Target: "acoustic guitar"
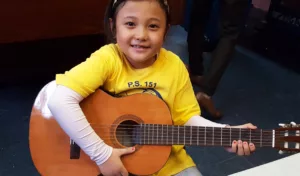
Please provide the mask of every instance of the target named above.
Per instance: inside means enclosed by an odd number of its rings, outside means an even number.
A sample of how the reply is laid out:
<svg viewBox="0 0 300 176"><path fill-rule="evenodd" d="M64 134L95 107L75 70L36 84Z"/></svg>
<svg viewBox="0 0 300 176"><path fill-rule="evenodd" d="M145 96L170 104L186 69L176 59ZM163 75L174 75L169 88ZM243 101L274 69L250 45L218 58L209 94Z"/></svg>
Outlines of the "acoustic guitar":
<svg viewBox="0 0 300 176"><path fill-rule="evenodd" d="M211 146L230 147L233 140L240 140L252 142L258 147L267 147L289 152L299 152L300 134L300 125L293 124L283 124L280 128L268 130L257 129L253 130L247 129L188 126L183 126L173 125L171 116L168 108L164 101L157 97L149 94L136 94L125 97L119 98L114 97L99 89L91 95L83 100L80 105L90 124L99 136L109 145L115 148L121 148L131 146L135 146L137 150L133 153L128 155L124 155L121 159L129 173L136 175L150 175L160 170L167 161L170 154L172 145L201 146ZM53 81L45 86L39 93L35 100L31 113L30 122L29 140L31 156L34 164L40 174L44 176L98 176L101 172L97 166L68 136L60 127L51 114L47 106L48 99L55 88L55 82Z"/></svg>

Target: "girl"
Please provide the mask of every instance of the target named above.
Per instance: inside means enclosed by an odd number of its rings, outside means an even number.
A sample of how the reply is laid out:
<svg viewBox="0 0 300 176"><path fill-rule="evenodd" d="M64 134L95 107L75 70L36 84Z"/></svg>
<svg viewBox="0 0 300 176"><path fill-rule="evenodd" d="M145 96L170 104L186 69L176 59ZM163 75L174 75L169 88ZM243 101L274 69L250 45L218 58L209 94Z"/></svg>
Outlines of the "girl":
<svg viewBox="0 0 300 176"><path fill-rule="evenodd" d="M177 125L190 125L224 127L225 125L212 122L207 120L200 116L200 109L194 94L187 69L182 61L175 54L162 48L162 47L169 23L169 8L166 0L113 0L109 4L106 14L105 23L108 35L113 41L112 43L104 46L95 52L85 61L63 74L56 75L56 82L57 86L48 103L48 106L52 114L63 129L99 167L103 175L118 175L127 176L128 174L121 161L120 156L134 152L135 148L117 149L113 148L104 143L91 127L84 115L79 105L81 101L100 87L106 91L116 96L124 96L135 93L151 93L164 100L170 109L174 124ZM179 175L191 175L196 176L201 175L192 159L186 152L183 146L173 146L171 155L168 161L162 169L155 174L160 176ZM233 141L232 150L240 155L248 154L255 149L255 145ZM246 124L238 127L249 128L257 128L250 124Z"/></svg>

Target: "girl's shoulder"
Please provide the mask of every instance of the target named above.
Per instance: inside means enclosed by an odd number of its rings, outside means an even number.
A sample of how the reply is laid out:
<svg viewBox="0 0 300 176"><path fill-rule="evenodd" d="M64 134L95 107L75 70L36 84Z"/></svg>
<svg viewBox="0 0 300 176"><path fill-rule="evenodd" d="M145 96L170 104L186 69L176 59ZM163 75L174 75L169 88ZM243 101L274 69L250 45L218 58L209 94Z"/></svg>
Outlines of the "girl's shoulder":
<svg viewBox="0 0 300 176"><path fill-rule="evenodd" d="M110 44L106 44L100 47L96 52L109 55L118 55L120 54L119 49L117 45L118 44L111 43Z"/></svg>
<svg viewBox="0 0 300 176"><path fill-rule="evenodd" d="M161 52L162 57L164 57L164 60L168 63L166 64L171 65L178 68L184 68L186 67L182 59L176 54L170 50L168 50L164 48L162 48L160 54Z"/></svg>
<svg viewBox="0 0 300 176"><path fill-rule="evenodd" d="M91 55L99 56L98 57L103 59L103 58L107 60L107 61L114 62L114 63L118 61L121 61L122 55L122 53L120 51L118 46L117 45L117 44L112 43L110 44L106 44L102 46Z"/></svg>

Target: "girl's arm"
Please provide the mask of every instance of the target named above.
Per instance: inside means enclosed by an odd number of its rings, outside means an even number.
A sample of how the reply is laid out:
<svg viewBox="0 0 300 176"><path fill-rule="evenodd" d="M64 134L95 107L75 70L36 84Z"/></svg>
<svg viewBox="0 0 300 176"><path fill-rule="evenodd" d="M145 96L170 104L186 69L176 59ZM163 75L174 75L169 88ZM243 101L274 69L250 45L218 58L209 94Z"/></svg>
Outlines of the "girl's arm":
<svg viewBox="0 0 300 176"><path fill-rule="evenodd" d="M103 163L111 156L113 148L106 144L104 142L95 132L91 127L84 114L79 104L82 101L83 97L79 94L71 89L64 86L58 85L56 89L49 99L48 106L53 116L62 128L72 140L74 140L77 145L94 161L99 165Z"/></svg>

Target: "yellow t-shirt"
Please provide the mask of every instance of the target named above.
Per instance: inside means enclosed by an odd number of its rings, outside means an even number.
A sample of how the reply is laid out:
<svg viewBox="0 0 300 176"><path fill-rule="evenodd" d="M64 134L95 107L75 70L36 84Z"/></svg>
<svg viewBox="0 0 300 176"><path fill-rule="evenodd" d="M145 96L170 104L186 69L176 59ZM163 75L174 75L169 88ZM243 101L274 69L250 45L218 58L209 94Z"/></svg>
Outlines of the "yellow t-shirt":
<svg viewBox="0 0 300 176"><path fill-rule="evenodd" d="M151 66L143 69L136 69L132 68L119 48L117 44L110 44L102 47L91 55L88 59L70 70L56 76L56 83L70 88L77 92L84 97L86 97L100 87L111 94L118 96L125 96L129 94L146 92L154 94L165 101L169 108L171 113L174 125L184 125L193 115L200 115L200 108L196 100L188 72L184 64L177 55L162 48L160 51L156 60ZM168 176L173 175L187 168L195 165L191 157L186 152L182 145L173 145L169 159L163 168L157 173L154 175L161 176Z"/></svg>

